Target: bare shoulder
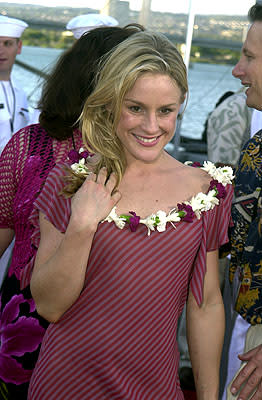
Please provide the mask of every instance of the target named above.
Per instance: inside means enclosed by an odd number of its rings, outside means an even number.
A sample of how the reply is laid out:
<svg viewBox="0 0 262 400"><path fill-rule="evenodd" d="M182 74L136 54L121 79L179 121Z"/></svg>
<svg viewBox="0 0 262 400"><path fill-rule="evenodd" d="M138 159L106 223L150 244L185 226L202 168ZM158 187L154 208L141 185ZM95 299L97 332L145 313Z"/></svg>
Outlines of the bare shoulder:
<svg viewBox="0 0 262 400"><path fill-rule="evenodd" d="M185 186L186 185L190 187L193 193L203 192L207 191L210 185L210 180L211 182L212 178L207 172L202 169L198 167L194 167L179 162L176 166L175 171L176 179L181 179Z"/></svg>

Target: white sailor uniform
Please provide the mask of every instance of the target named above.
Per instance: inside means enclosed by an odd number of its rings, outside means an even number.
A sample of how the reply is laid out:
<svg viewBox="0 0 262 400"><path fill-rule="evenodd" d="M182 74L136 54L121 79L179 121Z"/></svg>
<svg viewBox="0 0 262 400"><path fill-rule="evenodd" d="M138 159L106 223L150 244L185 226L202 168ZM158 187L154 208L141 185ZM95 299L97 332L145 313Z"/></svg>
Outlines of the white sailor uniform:
<svg viewBox="0 0 262 400"><path fill-rule="evenodd" d="M10 139L15 132L22 128L30 123L30 118L29 114L27 98L25 93L12 79L12 82L8 81L0 81L0 153L1 153L6 144Z"/></svg>

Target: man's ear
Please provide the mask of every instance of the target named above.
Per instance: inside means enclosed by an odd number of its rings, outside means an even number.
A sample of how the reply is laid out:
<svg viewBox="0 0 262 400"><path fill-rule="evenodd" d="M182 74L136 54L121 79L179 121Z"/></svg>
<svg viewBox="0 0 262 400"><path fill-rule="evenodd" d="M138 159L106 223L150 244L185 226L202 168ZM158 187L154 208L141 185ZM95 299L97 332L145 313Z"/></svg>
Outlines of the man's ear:
<svg viewBox="0 0 262 400"><path fill-rule="evenodd" d="M22 46L22 41L20 40L18 40L17 53L17 54L21 54Z"/></svg>

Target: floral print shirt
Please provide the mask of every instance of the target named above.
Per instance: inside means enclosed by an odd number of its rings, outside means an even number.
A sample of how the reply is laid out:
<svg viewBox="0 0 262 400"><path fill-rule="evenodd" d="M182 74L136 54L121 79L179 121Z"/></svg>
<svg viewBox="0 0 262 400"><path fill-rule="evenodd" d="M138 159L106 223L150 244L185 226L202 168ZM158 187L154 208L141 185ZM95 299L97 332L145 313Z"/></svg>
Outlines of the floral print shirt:
<svg viewBox="0 0 262 400"><path fill-rule="evenodd" d="M231 284L234 280L234 286L238 285L238 292L236 298L235 309L247 322L253 325L262 323L262 221L262 129L247 142L242 151L238 166L236 173L235 184L235 197L232 208L232 217L234 225L231 234L231 242L232 248L231 252L230 275Z"/></svg>

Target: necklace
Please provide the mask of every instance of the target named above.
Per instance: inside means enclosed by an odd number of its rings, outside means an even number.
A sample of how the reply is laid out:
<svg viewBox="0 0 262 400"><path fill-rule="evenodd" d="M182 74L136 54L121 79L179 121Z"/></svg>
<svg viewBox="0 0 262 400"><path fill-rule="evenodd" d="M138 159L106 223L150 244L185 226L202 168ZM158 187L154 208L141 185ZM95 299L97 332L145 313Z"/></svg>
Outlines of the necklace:
<svg viewBox="0 0 262 400"><path fill-rule="evenodd" d="M139 224L144 224L148 229L148 237L155 228L158 232L162 232L166 230L166 224L170 223L175 227L174 223L182 221L187 222L193 222L194 218L200 219L202 212L210 210L219 204L220 199L225 198L227 194L225 187L229 184L231 184L234 177L232 168L228 166L220 167L216 167L211 161L205 161L202 167L199 163L193 163L189 161L184 163L193 167L198 167L205 171L213 178L210 184L207 194L200 192L196 195L192 197L190 201L186 201L178 205L167 214L165 211L160 210L155 213L150 215L144 219L137 215L134 211L130 211L128 215L124 214L118 215L116 211L116 205L102 222L114 222L119 229L123 229L127 224L132 232L136 231ZM86 164L88 154L84 154L84 149L80 149L80 157L79 154L77 159L71 161L76 161L70 166L75 172L81 175L87 176L90 172Z"/></svg>
<svg viewBox="0 0 262 400"><path fill-rule="evenodd" d="M227 193L225 188L227 184L231 184L234 177L232 167L217 167L212 163L206 160L201 168L201 169L205 170L213 179L210 183L209 189L207 194L200 192L196 195L192 197L190 201L179 204L167 214L164 211L160 210L144 219L142 219L134 212L130 210L129 215L117 215L116 210L116 206L112 209L109 215L101 222L114 222L118 228L123 229L127 223L131 231L135 232L139 224L144 224L148 229L148 237L155 228L158 232L162 232L166 230L166 225L169 221L174 228L174 223L182 221L187 222L193 222L194 217L200 220L201 213L212 209L219 204L219 200L226 197ZM187 165L193 164L191 162L184 163ZM194 166L200 167L194 163Z"/></svg>

